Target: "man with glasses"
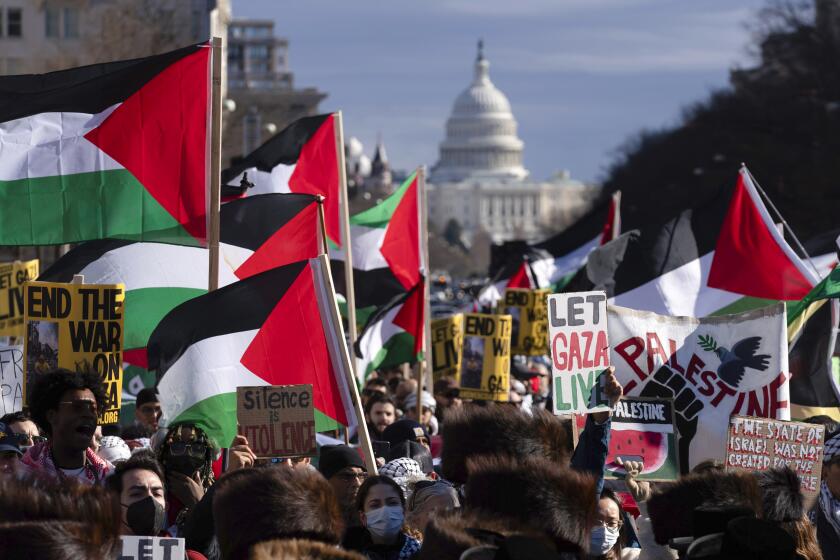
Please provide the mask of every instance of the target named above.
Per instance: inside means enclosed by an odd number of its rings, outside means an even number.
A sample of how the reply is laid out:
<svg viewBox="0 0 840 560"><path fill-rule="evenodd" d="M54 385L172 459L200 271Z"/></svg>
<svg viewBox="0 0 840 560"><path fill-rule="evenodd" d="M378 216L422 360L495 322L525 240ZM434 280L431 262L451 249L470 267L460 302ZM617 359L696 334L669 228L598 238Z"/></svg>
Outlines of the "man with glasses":
<svg viewBox="0 0 840 560"><path fill-rule="evenodd" d="M32 418L42 428L48 437L47 441L35 444L27 450L22 459L23 469L48 477L60 480L73 479L86 484L102 484L114 466L98 456L89 446L96 430L99 412L107 406L107 398L100 375L92 370L72 371L64 369L56 369L36 376L32 386L29 401Z"/></svg>
<svg viewBox="0 0 840 560"><path fill-rule="evenodd" d="M38 427L27 412L23 411L19 411L10 413L0 417L0 422L6 426L7 430L7 434L15 438L22 452L25 452L36 443L46 441L46 438L41 436Z"/></svg>
<svg viewBox="0 0 840 560"><path fill-rule="evenodd" d="M342 513L346 530L351 527L357 527L361 525L355 502L357 493L367 476L364 464L360 455L355 449L345 445L321 447L318 470L330 484L338 500Z"/></svg>

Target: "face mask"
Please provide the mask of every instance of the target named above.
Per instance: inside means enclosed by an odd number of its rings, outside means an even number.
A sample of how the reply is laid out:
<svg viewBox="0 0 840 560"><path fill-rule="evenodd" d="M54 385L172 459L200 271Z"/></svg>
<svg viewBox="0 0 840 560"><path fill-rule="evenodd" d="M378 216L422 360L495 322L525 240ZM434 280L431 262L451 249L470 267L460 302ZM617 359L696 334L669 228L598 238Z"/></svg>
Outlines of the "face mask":
<svg viewBox="0 0 840 560"><path fill-rule="evenodd" d="M136 536L156 536L163 530L166 520L164 507L156 500L153 497L149 496L139 501L127 506L126 517L126 523Z"/></svg>
<svg viewBox="0 0 840 560"><path fill-rule="evenodd" d="M205 461L204 457L195 457L191 455L185 455L173 456L171 455L166 458L166 465L170 470L184 474L191 477L197 470L203 466Z"/></svg>
<svg viewBox="0 0 840 560"><path fill-rule="evenodd" d="M404 513L401 506L385 506L365 513L367 528L371 534L381 539L389 539L395 536L401 530L404 520Z"/></svg>
<svg viewBox="0 0 840 560"><path fill-rule="evenodd" d="M604 555L614 546L618 539L619 535L619 529L607 528L602 525L599 525L591 530L590 550L590 554L595 555Z"/></svg>

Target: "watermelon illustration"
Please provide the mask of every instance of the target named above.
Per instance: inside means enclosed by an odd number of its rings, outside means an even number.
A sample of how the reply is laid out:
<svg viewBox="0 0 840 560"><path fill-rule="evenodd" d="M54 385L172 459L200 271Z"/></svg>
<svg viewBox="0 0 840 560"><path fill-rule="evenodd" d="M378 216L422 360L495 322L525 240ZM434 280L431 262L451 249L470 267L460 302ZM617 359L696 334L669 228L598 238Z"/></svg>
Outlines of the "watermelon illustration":
<svg viewBox="0 0 840 560"><path fill-rule="evenodd" d="M624 469L615 461L619 456L623 460L642 461L644 465L641 475L655 472L662 468L669 454L668 434L664 433L633 430L629 425L613 424L610 444L606 462L606 468L615 473L623 473Z"/></svg>

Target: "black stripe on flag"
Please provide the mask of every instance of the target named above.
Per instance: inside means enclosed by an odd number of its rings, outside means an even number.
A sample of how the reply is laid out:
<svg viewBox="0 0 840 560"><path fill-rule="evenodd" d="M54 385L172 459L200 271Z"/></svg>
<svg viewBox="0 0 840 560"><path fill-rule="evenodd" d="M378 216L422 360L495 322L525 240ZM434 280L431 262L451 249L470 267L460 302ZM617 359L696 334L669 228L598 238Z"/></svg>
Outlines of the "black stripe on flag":
<svg viewBox="0 0 840 560"><path fill-rule="evenodd" d="M106 253L134 243L134 241L110 239L103 239L90 241L79 244L62 256L47 269L39 275L38 280L42 281L67 283L72 281L75 274L79 274L87 266L103 257Z"/></svg>
<svg viewBox="0 0 840 560"><path fill-rule="evenodd" d="M257 195L232 201L222 205L220 215L221 241L226 244L256 250L281 228L308 206L317 202L316 196L308 194L275 194Z"/></svg>
<svg viewBox="0 0 840 560"><path fill-rule="evenodd" d="M203 48L207 44L196 44L173 51L149 57L90 65L42 74L0 76L0 123L45 112L61 112L98 113L126 99L174 62Z"/></svg>
<svg viewBox="0 0 840 560"><path fill-rule="evenodd" d="M832 304L829 299L806 322L798 338L789 351L789 368L791 372L790 389L791 403L800 406L830 408L840 406L831 381L832 377L830 359L834 349L831 345L833 323L832 318Z"/></svg>
<svg viewBox="0 0 840 560"><path fill-rule="evenodd" d="M163 318L150 336L147 350L150 370L156 370L159 379L190 346L202 340L227 334L259 329L301 273L309 269L307 260L272 269L187 301L176 307Z"/></svg>
<svg viewBox="0 0 840 560"><path fill-rule="evenodd" d="M365 271L354 269L353 275L355 302L356 308L360 309L374 306L378 307L386 304L395 297L407 292L389 267L373 269ZM336 292L346 295L345 268L345 261L331 260L330 265Z"/></svg>

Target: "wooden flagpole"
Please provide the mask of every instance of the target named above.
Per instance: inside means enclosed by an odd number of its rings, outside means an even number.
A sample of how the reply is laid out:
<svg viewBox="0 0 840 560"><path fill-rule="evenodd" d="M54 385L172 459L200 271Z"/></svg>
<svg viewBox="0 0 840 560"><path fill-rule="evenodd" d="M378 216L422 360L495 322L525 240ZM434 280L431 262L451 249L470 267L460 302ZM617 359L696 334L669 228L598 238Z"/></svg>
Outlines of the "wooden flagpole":
<svg viewBox="0 0 840 560"><path fill-rule="evenodd" d="M208 291L218 290L219 276L220 203L221 145L221 120L222 44L222 38L213 36L212 43L212 63L211 84L212 88L211 103L211 139L210 152L211 156L210 167L210 195L208 232L209 266Z"/></svg>
<svg viewBox="0 0 840 560"><path fill-rule="evenodd" d="M351 366L352 362L345 342L344 331L339 311L330 269L329 259L327 255L319 255L321 273L331 301L327 305L331 320L337 330L336 337L339 347L339 358L343 363L342 370L346 376L345 380L352 402L358 425L359 443L362 448L368 473L372 475L377 475L377 468L370 437L365 420L354 372Z"/></svg>
<svg viewBox="0 0 840 560"><path fill-rule="evenodd" d="M417 171L417 191L419 211L419 226L421 265L421 272L424 284L424 319L422 349L423 359L418 369L419 375L417 399L417 411L419 419L422 413L422 395L424 378L429 384L429 393L433 392L432 387L433 380L431 354L431 336L430 287L431 282L428 243L428 218L425 176L425 169L422 165Z"/></svg>
<svg viewBox="0 0 840 560"><path fill-rule="evenodd" d="M345 295L347 306L348 332L349 337L348 343L351 348L357 339L355 299L353 272L352 247L349 219L349 208L344 143L342 111L338 111L332 115L335 119L334 124L337 160L338 160L339 194L342 246L345 262ZM351 356L352 370L355 376L356 368L356 360Z"/></svg>

